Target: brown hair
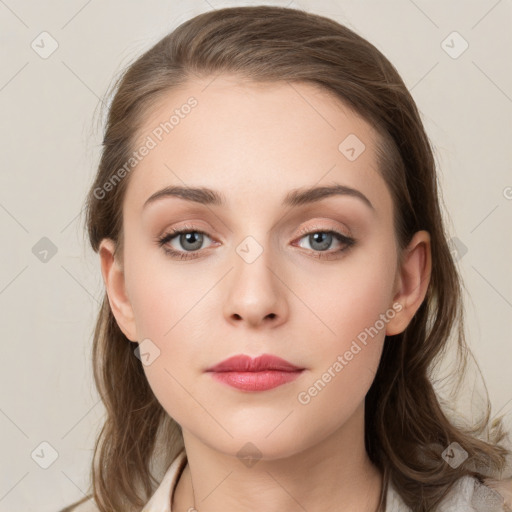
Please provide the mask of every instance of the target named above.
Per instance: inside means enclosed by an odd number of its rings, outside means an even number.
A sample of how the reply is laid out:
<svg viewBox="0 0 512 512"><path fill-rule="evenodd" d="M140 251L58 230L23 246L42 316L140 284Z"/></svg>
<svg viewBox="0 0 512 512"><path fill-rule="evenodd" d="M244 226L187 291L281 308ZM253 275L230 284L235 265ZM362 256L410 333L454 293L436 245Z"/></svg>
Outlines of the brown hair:
<svg viewBox="0 0 512 512"><path fill-rule="evenodd" d="M176 87L196 78L228 73L257 82L304 82L319 86L356 111L378 131L378 166L392 194L397 245L403 250L417 230L427 230L431 235L432 267L426 298L404 332L386 338L378 371L366 397L365 442L369 458L383 472L382 511L389 481L413 511L432 510L462 475L478 477L499 476L510 452L499 444L505 436L501 422L497 419L485 439L479 438L489 424L490 406L479 425L465 427L448 418L449 402L443 402L434 389L430 372L446 352L450 336L454 332L459 361L458 376L463 377L469 351L464 336L461 282L448 243L441 214L434 157L416 105L395 68L376 47L346 27L326 17L289 8L258 6L217 9L186 21L132 63L114 85L115 92L108 113L99 168L86 200L87 230L92 248L97 253L101 240L108 237L116 243L116 255L122 260L122 205L130 175L122 179L102 198L97 192L130 158L143 121L158 99ZM150 388L139 359L134 356L132 345L117 325L105 294L94 331L93 354L94 379L106 409L106 419L95 445L91 476L93 496L101 512L140 510L150 497L164 472L183 445L180 426L165 412ZM466 461L454 470L440 455L451 442L458 442L470 455Z"/></svg>

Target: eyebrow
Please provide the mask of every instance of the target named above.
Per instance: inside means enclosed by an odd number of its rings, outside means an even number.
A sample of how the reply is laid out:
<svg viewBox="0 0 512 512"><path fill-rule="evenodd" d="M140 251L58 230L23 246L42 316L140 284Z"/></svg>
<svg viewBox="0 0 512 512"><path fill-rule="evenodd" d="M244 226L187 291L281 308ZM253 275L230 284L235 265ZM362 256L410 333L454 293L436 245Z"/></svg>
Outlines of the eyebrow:
<svg viewBox="0 0 512 512"><path fill-rule="evenodd" d="M295 189L288 192L283 201L283 206L296 207L317 202L323 199L334 196L348 196L358 198L371 209L376 210L370 201L363 193L356 189L343 185L337 184L330 186L322 186L303 189ZM206 205L221 206L225 205L226 201L223 194L210 188L202 187L176 186L169 186L152 194L144 203L143 209L155 201L170 197L177 197L189 201Z"/></svg>

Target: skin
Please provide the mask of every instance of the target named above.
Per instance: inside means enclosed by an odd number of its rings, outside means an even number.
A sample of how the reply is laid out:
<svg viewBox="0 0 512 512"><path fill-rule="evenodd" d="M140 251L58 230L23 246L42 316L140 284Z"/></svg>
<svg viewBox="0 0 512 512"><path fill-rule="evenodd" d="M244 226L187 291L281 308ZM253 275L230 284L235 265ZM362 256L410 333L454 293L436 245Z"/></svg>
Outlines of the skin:
<svg viewBox="0 0 512 512"><path fill-rule="evenodd" d="M431 264L429 233L417 232L406 249L401 267L392 221L393 207L391 195L377 168L374 148L377 135L368 123L324 90L309 84L257 84L224 74L214 79L196 80L166 94L146 117L138 140L142 140L192 95L199 103L132 171L123 207L125 250L123 262L113 259L113 242L105 238L100 247L101 269L113 314L127 338L135 342L148 338L160 349L160 356L143 368L157 399L182 428L188 463L176 487L171 510L183 512L194 506L202 512L308 510L376 511L383 476L368 458L364 445L364 400L379 363L385 336L402 333L423 301L429 280ZM267 391L245 392L215 381L203 370L235 354L255 355L272 353L306 369L296 380ZM402 308L306 405L297 401L298 394L309 389L350 346L357 336L396 304ZM354 196L333 196L309 205L282 207L282 199L291 189L337 184L358 189L373 203L374 211ZM205 186L223 193L227 206L201 205L170 196L141 209L148 196L169 185ZM193 251L179 235L166 244L181 252L200 255L190 260L172 259L154 239L184 225L207 233L199 250ZM301 228L310 232L335 230L356 240L355 246L336 254L345 245L334 238L324 252ZM352 162L337 149L349 134L356 134L367 148ZM237 247L250 234L263 251L251 264L238 255ZM248 441L257 447L262 457L249 468L236 454ZM314 257L330 252L330 260Z"/></svg>

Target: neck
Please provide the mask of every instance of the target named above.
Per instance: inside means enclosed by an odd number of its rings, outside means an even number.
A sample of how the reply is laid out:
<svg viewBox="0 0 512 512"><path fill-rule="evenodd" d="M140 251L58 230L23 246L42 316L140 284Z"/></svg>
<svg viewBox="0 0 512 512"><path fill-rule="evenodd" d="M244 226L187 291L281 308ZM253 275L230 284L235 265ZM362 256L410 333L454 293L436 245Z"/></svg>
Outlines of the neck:
<svg viewBox="0 0 512 512"><path fill-rule="evenodd" d="M280 458L269 459L264 456L250 464L234 455L224 453L206 445L188 431L183 429L184 442L188 461L175 490L172 506L172 512L186 512L194 509L201 512L233 512L242 509L249 512L264 510L271 512L294 509L315 512L328 510L339 511L377 512L382 483L382 475L368 457L364 446L364 405L341 427L317 444L311 444L305 449Z"/></svg>

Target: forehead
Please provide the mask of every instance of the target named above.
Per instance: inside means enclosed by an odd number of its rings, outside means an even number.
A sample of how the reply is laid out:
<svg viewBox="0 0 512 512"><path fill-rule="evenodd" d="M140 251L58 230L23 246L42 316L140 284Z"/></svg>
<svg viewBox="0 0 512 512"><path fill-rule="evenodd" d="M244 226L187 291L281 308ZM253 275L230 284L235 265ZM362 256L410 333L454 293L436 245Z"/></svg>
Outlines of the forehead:
<svg viewBox="0 0 512 512"><path fill-rule="evenodd" d="M242 197L245 203L254 201L256 205L273 197L279 202L289 189L328 183L337 183L360 189L365 195L373 197L372 204L391 199L382 196L386 188L377 168L375 149L377 134L368 123L332 94L314 84L285 82L257 83L232 76L220 76L191 81L167 93L154 104L142 124L134 150L150 146L132 172L125 202L132 212L140 212L144 202L153 192L170 185L204 186L224 191L228 203Z"/></svg>

